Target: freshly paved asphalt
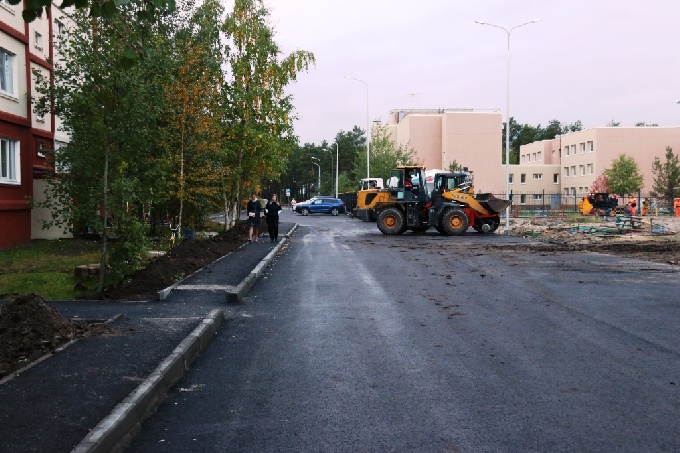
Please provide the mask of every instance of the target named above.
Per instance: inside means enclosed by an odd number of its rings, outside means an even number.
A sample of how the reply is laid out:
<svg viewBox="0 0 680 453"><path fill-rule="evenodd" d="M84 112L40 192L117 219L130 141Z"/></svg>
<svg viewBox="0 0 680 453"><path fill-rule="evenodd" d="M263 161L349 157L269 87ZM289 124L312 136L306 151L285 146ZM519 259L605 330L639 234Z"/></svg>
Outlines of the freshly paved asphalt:
<svg viewBox="0 0 680 453"><path fill-rule="evenodd" d="M109 451L136 429L141 421L163 397L166 390L179 379L188 365L210 341L211 337L228 319L239 291L246 292L262 270L286 244L288 235L297 227L292 223L280 223L280 241L275 244L263 237L258 244L248 244L189 277L162 301L117 302L103 301L48 302L65 317L87 320L111 320L109 325L116 333L77 340L61 350L18 372L0 382L0 451L23 452Z"/></svg>

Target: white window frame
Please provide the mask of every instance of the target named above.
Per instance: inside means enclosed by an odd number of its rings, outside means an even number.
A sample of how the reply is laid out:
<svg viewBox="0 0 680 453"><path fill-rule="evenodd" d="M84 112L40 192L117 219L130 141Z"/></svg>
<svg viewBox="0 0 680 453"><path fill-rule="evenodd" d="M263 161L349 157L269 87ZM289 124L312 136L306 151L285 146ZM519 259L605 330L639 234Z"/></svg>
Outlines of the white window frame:
<svg viewBox="0 0 680 453"><path fill-rule="evenodd" d="M588 174L591 175L593 174L593 169L594 167L592 163L591 164L587 164Z"/></svg>
<svg viewBox="0 0 680 453"><path fill-rule="evenodd" d="M570 168L570 172L573 177L576 177L576 166L571 166Z"/></svg>
<svg viewBox="0 0 680 453"><path fill-rule="evenodd" d="M569 167L564 167L564 175L565 177L569 177L570 173L569 172Z"/></svg>
<svg viewBox="0 0 680 453"><path fill-rule="evenodd" d="M20 145L18 141L2 138L0 138L0 184L6 184L21 185Z"/></svg>
<svg viewBox="0 0 680 453"><path fill-rule="evenodd" d="M520 183L522 184L526 184L526 174L522 173L521 175L520 173Z"/></svg>
<svg viewBox="0 0 680 453"><path fill-rule="evenodd" d="M522 205L526 204L526 194L521 194L520 197L520 204Z"/></svg>
<svg viewBox="0 0 680 453"><path fill-rule="evenodd" d="M37 50L41 51L43 50L42 41L42 35L40 32L36 31L34 33L34 46Z"/></svg>
<svg viewBox="0 0 680 453"><path fill-rule="evenodd" d="M594 143L593 141L589 141L587 142L588 152L592 153L593 151L594 153Z"/></svg>
<svg viewBox="0 0 680 453"><path fill-rule="evenodd" d="M514 176L513 172L512 174L511 172L508 176L508 180L509 184L513 184Z"/></svg>
<svg viewBox="0 0 680 453"><path fill-rule="evenodd" d="M585 174L585 166L583 165L579 165L579 172L581 176L585 176L586 172Z"/></svg>
<svg viewBox="0 0 680 453"><path fill-rule="evenodd" d="M559 184L559 173L554 173L553 176L553 183L555 184Z"/></svg>
<svg viewBox="0 0 680 453"><path fill-rule="evenodd" d="M0 93L4 93L15 97L15 72L16 66L15 61L17 56L3 48L0 48ZM3 84L5 85L3 89Z"/></svg>
<svg viewBox="0 0 680 453"><path fill-rule="evenodd" d="M532 197L534 201L542 201L543 199L543 195L541 194L533 194L533 197Z"/></svg>
<svg viewBox="0 0 680 453"><path fill-rule="evenodd" d="M534 173L533 175L533 179L536 180L542 180L543 175L542 173L538 174Z"/></svg>

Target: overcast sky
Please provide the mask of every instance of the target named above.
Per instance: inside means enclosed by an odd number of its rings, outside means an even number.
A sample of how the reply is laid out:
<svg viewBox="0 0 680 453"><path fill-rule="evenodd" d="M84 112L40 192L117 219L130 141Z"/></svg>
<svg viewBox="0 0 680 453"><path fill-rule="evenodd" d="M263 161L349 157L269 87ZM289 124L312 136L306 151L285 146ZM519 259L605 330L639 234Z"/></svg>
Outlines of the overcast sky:
<svg viewBox="0 0 680 453"><path fill-rule="evenodd" d="M294 125L301 144L331 142L339 131L349 131L356 125L366 129L366 86L344 75L363 80L368 86L370 120L386 120L391 109L469 108L499 110L505 120L506 100L507 34L501 29L474 23L478 20L507 28L537 19L542 21L515 29L511 34L510 115L520 123L545 126L552 118L567 124L580 120L585 128L604 126L613 120L632 127L636 122L657 123L662 126L680 125L680 69L680 0L569 0L265 0L276 32L276 40L285 55L299 48L314 53L317 65L301 75L290 90L299 120Z"/></svg>

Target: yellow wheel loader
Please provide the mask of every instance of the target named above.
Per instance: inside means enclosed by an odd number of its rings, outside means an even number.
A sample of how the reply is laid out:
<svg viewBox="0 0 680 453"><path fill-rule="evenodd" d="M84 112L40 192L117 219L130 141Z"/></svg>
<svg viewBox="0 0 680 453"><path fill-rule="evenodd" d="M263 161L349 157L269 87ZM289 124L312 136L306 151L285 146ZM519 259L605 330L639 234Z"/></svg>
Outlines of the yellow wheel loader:
<svg viewBox="0 0 680 453"><path fill-rule="evenodd" d="M471 227L482 234L495 231L500 224L500 214L511 202L494 197L491 193L475 195L472 174L465 169L459 172L442 172L426 175L425 168L420 166L403 166L392 170L385 189L379 190L365 198L361 219L368 220L374 217L381 232L388 235L401 234L408 230L417 233L423 232L434 226L440 234L453 235L462 235Z"/></svg>

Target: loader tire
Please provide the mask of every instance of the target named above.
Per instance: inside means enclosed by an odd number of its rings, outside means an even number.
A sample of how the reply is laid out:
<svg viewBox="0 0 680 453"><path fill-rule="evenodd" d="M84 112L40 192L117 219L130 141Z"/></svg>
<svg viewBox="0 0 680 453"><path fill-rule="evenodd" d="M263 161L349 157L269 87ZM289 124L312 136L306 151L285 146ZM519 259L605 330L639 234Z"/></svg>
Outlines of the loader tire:
<svg viewBox="0 0 680 453"><path fill-rule="evenodd" d="M404 214L401 210L393 207L389 207L381 211L377 220L377 226L382 233L386 235L398 235L403 233L406 229L406 224Z"/></svg>
<svg viewBox="0 0 680 453"><path fill-rule="evenodd" d="M449 209L443 215L441 221L442 226L448 235L463 235L467 231L469 224L469 219L463 210L457 209Z"/></svg>
<svg viewBox="0 0 680 453"><path fill-rule="evenodd" d="M492 233L497 230L500 224L500 220L497 218L489 221L478 219L473 227L476 231L482 234ZM486 231L484 231L484 228L486 224Z"/></svg>

